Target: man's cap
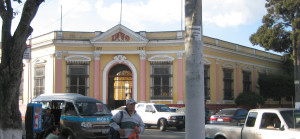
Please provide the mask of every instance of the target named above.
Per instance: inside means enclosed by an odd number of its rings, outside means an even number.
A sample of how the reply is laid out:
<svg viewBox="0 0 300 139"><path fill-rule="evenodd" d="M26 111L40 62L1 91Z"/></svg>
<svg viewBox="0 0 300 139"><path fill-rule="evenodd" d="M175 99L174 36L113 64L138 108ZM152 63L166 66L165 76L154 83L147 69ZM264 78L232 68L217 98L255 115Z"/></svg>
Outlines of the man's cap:
<svg viewBox="0 0 300 139"><path fill-rule="evenodd" d="M126 99L126 105L131 104L136 104L136 101L132 99L128 99L127 101Z"/></svg>

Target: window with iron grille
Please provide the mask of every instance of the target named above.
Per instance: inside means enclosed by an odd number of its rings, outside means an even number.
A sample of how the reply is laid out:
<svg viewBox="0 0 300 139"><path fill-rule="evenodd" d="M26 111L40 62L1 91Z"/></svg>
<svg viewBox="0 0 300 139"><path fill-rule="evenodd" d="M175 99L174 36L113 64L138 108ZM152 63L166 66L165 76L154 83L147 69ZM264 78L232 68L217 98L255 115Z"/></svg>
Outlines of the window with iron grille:
<svg viewBox="0 0 300 139"><path fill-rule="evenodd" d="M67 65L67 92L70 93L76 93L84 95L88 95L89 83L88 84L89 78L89 72L88 65Z"/></svg>
<svg viewBox="0 0 300 139"><path fill-rule="evenodd" d="M151 74L150 76L151 80L151 84L150 88L151 92L151 99L171 99L173 98L172 91L173 93L172 78L173 78L172 71L172 63L168 62L152 62L151 65Z"/></svg>
<svg viewBox="0 0 300 139"><path fill-rule="evenodd" d="M234 99L233 92L233 70L231 69L223 69L223 74L224 90L224 100L232 100Z"/></svg>
<svg viewBox="0 0 300 139"><path fill-rule="evenodd" d="M210 100L210 66L209 65L205 65L204 68L204 83L205 89L204 87L205 91L205 100Z"/></svg>
<svg viewBox="0 0 300 139"><path fill-rule="evenodd" d="M38 96L42 94L44 94L45 86L45 66L36 66L34 69L34 97Z"/></svg>
<svg viewBox="0 0 300 139"><path fill-rule="evenodd" d="M251 72L245 71L243 71L243 92L250 92L251 90Z"/></svg>

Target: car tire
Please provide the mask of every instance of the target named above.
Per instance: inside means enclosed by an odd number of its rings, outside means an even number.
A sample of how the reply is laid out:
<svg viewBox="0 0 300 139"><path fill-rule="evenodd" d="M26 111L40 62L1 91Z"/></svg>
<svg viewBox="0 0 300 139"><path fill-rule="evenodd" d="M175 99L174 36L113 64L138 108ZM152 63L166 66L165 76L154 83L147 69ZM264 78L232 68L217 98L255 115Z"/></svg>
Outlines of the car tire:
<svg viewBox="0 0 300 139"><path fill-rule="evenodd" d="M179 131L183 129L185 127L183 126L176 126L176 129Z"/></svg>
<svg viewBox="0 0 300 139"><path fill-rule="evenodd" d="M217 139L227 139L225 137L221 136L219 137L215 138Z"/></svg>
<svg viewBox="0 0 300 139"><path fill-rule="evenodd" d="M151 125L145 125L147 129L151 128Z"/></svg>
<svg viewBox="0 0 300 139"><path fill-rule="evenodd" d="M167 121L164 119L160 119L159 123L159 127L160 131L165 131L167 127Z"/></svg>
<svg viewBox="0 0 300 139"><path fill-rule="evenodd" d="M74 139L74 136L72 132L70 131L68 131L67 138L68 139Z"/></svg>

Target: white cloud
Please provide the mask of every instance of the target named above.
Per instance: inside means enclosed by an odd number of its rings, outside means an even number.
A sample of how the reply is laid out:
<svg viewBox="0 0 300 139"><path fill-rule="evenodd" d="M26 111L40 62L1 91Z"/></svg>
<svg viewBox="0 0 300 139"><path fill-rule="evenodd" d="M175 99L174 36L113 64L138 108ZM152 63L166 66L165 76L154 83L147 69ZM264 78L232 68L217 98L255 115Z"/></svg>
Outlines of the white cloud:
<svg viewBox="0 0 300 139"><path fill-rule="evenodd" d="M246 0L206 0L208 1L203 1L203 22L206 24L215 24L220 27L226 27L250 24L257 21L257 20L261 20L262 16L266 14L266 10L264 6L266 1L262 0L250 0L252 1Z"/></svg>
<svg viewBox="0 0 300 139"><path fill-rule="evenodd" d="M202 1L203 13L203 24L212 24L216 25L220 27L229 27L250 24L261 20L262 16L267 12L264 6L265 2L264 0L206 0ZM181 6L182 0L138 0L134 2L128 2L126 4L123 0L123 4L122 23L128 24L131 28L136 29L143 30L146 24L159 24L163 25L170 24L176 22L180 25L181 15ZM115 24L119 23L120 19L120 2L113 3L108 5L105 0L99 0L95 6L98 14L103 20L113 22L111 23Z"/></svg>
<svg viewBox="0 0 300 139"><path fill-rule="evenodd" d="M97 28L94 29L104 31L118 24L120 20L120 0L71 0L60 0L58 1L47 1L42 4L37 15L32 24L35 28L35 32L43 32L57 30L60 28L60 5L63 4L63 27L72 30L79 30L84 27L80 27L92 22L92 23L97 24ZM123 9L122 24L133 30L139 31L142 30L173 30L180 29L181 25L181 6L182 0L123 0ZM203 25L213 25L213 27L220 27L224 28L229 27L234 27L242 25L246 25L255 23L261 20L262 16L266 14L266 10L264 6L266 0L202 0L203 14ZM92 19L88 19L84 17L95 17Z"/></svg>
<svg viewBox="0 0 300 139"><path fill-rule="evenodd" d="M144 1L140 0L134 3L124 3L123 1L122 12L122 23L125 23L124 22L128 24L135 29L140 30L146 29L145 28L145 24L153 23L161 24L165 25L173 22L177 22L180 23L181 15L181 0L147 0L149 1L142 0ZM106 6L104 6L104 0L99 0L95 6L98 14L103 20L108 21L114 22L115 24L119 23L120 19L120 3L114 3L110 5Z"/></svg>
<svg viewBox="0 0 300 139"><path fill-rule="evenodd" d="M59 5L62 5L62 11L64 12L61 14L66 15L68 15L68 17L75 18L81 18L79 17L85 13L90 12L92 11L92 7L90 3L89 4L88 0L72 0L72 2L69 1L71 0L59 0ZM59 8L58 7L59 13L61 9Z"/></svg>

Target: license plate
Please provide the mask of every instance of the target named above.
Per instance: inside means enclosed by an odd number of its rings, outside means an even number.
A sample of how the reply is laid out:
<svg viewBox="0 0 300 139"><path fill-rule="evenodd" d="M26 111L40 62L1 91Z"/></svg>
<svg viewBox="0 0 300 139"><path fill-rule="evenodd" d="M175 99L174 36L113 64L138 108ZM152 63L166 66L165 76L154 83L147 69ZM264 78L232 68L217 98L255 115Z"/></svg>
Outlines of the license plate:
<svg viewBox="0 0 300 139"><path fill-rule="evenodd" d="M109 133L109 129L103 129L101 130L102 134L108 134Z"/></svg>
<svg viewBox="0 0 300 139"><path fill-rule="evenodd" d="M223 119L219 119L221 118L217 119L217 121L223 121Z"/></svg>

